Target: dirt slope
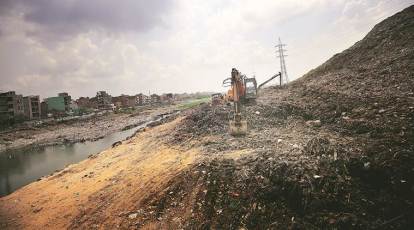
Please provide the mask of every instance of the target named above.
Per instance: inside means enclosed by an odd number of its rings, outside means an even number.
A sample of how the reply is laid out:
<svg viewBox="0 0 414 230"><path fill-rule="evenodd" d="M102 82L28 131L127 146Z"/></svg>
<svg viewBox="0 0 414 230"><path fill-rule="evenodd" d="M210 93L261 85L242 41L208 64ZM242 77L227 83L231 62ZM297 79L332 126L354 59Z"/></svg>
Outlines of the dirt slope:
<svg viewBox="0 0 414 230"><path fill-rule="evenodd" d="M179 120L139 134L135 137L114 148L109 149L78 164L72 165L61 171L39 181L24 187L8 196L0 198L0 229L87 229L104 227L112 229L121 227L125 229L129 228L130 222L129 216L144 197L163 187L169 180L196 160L197 150L185 151L180 151L171 146L159 145L156 136L170 132L171 127L176 125Z"/></svg>

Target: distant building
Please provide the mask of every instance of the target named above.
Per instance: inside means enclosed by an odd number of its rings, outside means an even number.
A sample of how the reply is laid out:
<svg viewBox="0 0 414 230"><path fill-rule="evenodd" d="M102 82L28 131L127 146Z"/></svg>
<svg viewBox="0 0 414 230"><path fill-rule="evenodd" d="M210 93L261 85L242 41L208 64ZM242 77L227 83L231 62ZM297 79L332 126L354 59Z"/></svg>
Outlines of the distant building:
<svg viewBox="0 0 414 230"><path fill-rule="evenodd" d="M174 95L172 93L169 93L161 95L161 101L165 103L169 103L173 102L174 98Z"/></svg>
<svg viewBox="0 0 414 230"><path fill-rule="evenodd" d="M112 97L112 103L118 108L125 108L134 107L136 104L136 96L120 95L122 96Z"/></svg>
<svg viewBox="0 0 414 230"><path fill-rule="evenodd" d="M70 107L71 105L71 101L72 101L71 97L68 93L65 92L61 93L60 93L57 95L64 98L65 110L67 112L68 112L72 109Z"/></svg>
<svg viewBox="0 0 414 230"><path fill-rule="evenodd" d="M70 114L74 115L78 115L82 114L82 113L76 101L75 100L71 100L70 105Z"/></svg>
<svg viewBox="0 0 414 230"><path fill-rule="evenodd" d="M96 98L82 97L81 97L76 100L76 102L77 104L80 109L88 109L97 108L97 102Z"/></svg>
<svg viewBox="0 0 414 230"><path fill-rule="evenodd" d="M48 118L48 108L47 103L45 100L40 103L41 109L41 118L44 119Z"/></svg>
<svg viewBox="0 0 414 230"><path fill-rule="evenodd" d="M139 106L150 104L151 100L152 99L148 96L141 93L139 94L137 94L136 97L136 105L140 105Z"/></svg>
<svg viewBox="0 0 414 230"><path fill-rule="evenodd" d="M43 107L47 109L47 110L46 114L45 112L42 113L42 117L47 117L49 113L56 117L57 116L64 116L71 112L71 101L72 101L71 97L68 93L64 92L63 93L59 93L58 95L59 96L46 98L44 101L45 103L41 105Z"/></svg>
<svg viewBox="0 0 414 230"><path fill-rule="evenodd" d="M50 113L54 115L55 116L64 116L66 111L65 99L61 96L56 96L58 97L50 97L45 99L47 106L48 113Z"/></svg>
<svg viewBox="0 0 414 230"><path fill-rule="evenodd" d="M121 96L117 96L119 97L112 97L111 100L113 104L114 104L116 108L121 108L122 106L122 101Z"/></svg>
<svg viewBox="0 0 414 230"><path fill-rule="evenodd" d="M22 98L24 99L23 100L24 114L26 118L27 119L31 120L35 119L39 119L41 118L41 114L40 97L38 96L27 96Z"/></svg>
<svg viewBox="0 0 414 230"><path fill-rule="evenodd" d="M110 95L104 91L98 91L96 95L97 103L97 107L100 109L111 109L112 107L112 99L111 95Z"/></svg>
<svg viewBox="0 0 414 230"><path fill-rule="evenodd" d="M15 91L10 91L8 92L0 93L0 117L1 121L11 120L14 119L19 116L23 117L24 113L23 99L22 95L16 95Z"/></svg>
<svg viewBox="0 0 414 230"><path fill-rule="evenodd" d="M161 102L161 98L160 96L156 94L152 94L150 97L151 99L151 103L153 104L157 104Z"/></svg>
<svg viewBox="0 0 414 230"><path fill-rule="evenodd" d="M70 110L73 111L80 109L79 108L79 107L76 101L75 100L71 100L70 105Z"/></svg>
<svg viewBox="0 0 414 230"><path fill-rule="evenodd" d="M136 96L128 96L128 98L127 103L128 107L134 107L138 104L137 103L136 104L137 100Z"/></svg>
<svg viewBox="0 0 414 230"><path fill-rule="evenodd" d="M111 100L114 105L118 108L121 108L125 106L123 106L124 102L124 99L122 95L120 96L112 97Z"/></svg>

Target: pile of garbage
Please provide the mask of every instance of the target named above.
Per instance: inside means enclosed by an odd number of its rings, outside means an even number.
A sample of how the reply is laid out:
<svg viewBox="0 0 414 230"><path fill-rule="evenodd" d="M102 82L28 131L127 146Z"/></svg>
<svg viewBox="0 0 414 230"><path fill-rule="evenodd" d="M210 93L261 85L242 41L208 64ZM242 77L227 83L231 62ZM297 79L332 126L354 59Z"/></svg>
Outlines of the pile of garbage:
<svg viewBox="0 0 414 230"><path fill-rule="evenodd" d="M215 157L211 160L204 161L185 171L168 183L162 191L146 198L139 206L148 208L138 211L137 228L151 221L163 223L177 228L196 229L210 228L219 229L266 229L270 228L313 229L329 228L346 229L374 229L378 228L403 229L412 225L412 199L409 187L392 188L384 184L388 182L381 171L376 171L378 166L366 159L348 158L349 154L344 146L336 146L325 139L315 138L308 142L302 151L303 159L294 162L281 160L276 153L250 154L238 160ZM400 184L407 183L401 180Z"/></svg>
<svg viewBox="0 0 414 230"><path fill-rule="evenodd" d="M199 147L206 156L200 163L191 167L170 181L163 190L148 197L138 207L148 207L138 213L133 225L139 227L154 222L173 228L202 229L326 229L408 229L414 225L414 122L413 92L414 86L414 39L408 39L414 37L414 5L377 25L364 39L342 53L335 56L322 65L284 89L270 87L261 92L256 104L246 105L242 111L244 119L248 120L249 132L245 137L234 138L228 134L228 122L232 108L225 105L205 105L191 112L165 141L175 144L192 142L195 147ZM229 153L242 150L249 153L236 158L226 157Z"/></svg>

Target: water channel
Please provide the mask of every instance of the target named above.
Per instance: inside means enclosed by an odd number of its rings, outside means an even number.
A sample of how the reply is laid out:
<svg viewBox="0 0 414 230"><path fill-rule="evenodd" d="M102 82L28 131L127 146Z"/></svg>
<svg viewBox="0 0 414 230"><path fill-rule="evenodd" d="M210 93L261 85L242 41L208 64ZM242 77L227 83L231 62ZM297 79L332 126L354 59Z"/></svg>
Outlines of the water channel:
<svg viewBox="0 0 414 230"><path fill-rule="evenodd" d="M0 197L7 195L20 188L46 175L48 175L57 170L62 169L69 164L77 163L85 159L92 154L98 153L108 148L110 148L113 143L124 139L131 135L138 129L144 126L146 124L127 130L114 133L96 141L89 141L82 143L49 146L45 147L26 150L19 150L10 152L0 153Z"/></svg>

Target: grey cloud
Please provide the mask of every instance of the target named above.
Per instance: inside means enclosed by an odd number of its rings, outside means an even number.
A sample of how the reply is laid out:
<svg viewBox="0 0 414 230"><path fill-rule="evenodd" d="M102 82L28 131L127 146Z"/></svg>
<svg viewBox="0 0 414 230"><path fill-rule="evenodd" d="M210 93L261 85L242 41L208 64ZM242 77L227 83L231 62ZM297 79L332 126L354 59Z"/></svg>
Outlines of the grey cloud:
<svg viewBox="0 0 414 230"><path fill-rule="evenodd" d="M1 1L0 2L0 12L1 14L5 14L7 11L9 9L16 3L11 0L3 0Z"/></svg>
<svg viewBox="0 0 414 230"><path fill-rule="evenodd" d="M173 5L171 0L126 0L122 1L104 0L17 0L14 1L4 0L0 2L1 14L7 14L9 9L14 9L18 7L24 10L24 20L34 23L41 26L41 33L50 33L53 35L71 35L91 30L102 29L111 32L120 32L127 31L144 32L163 24L163 16L168 14Z"/></svg>

